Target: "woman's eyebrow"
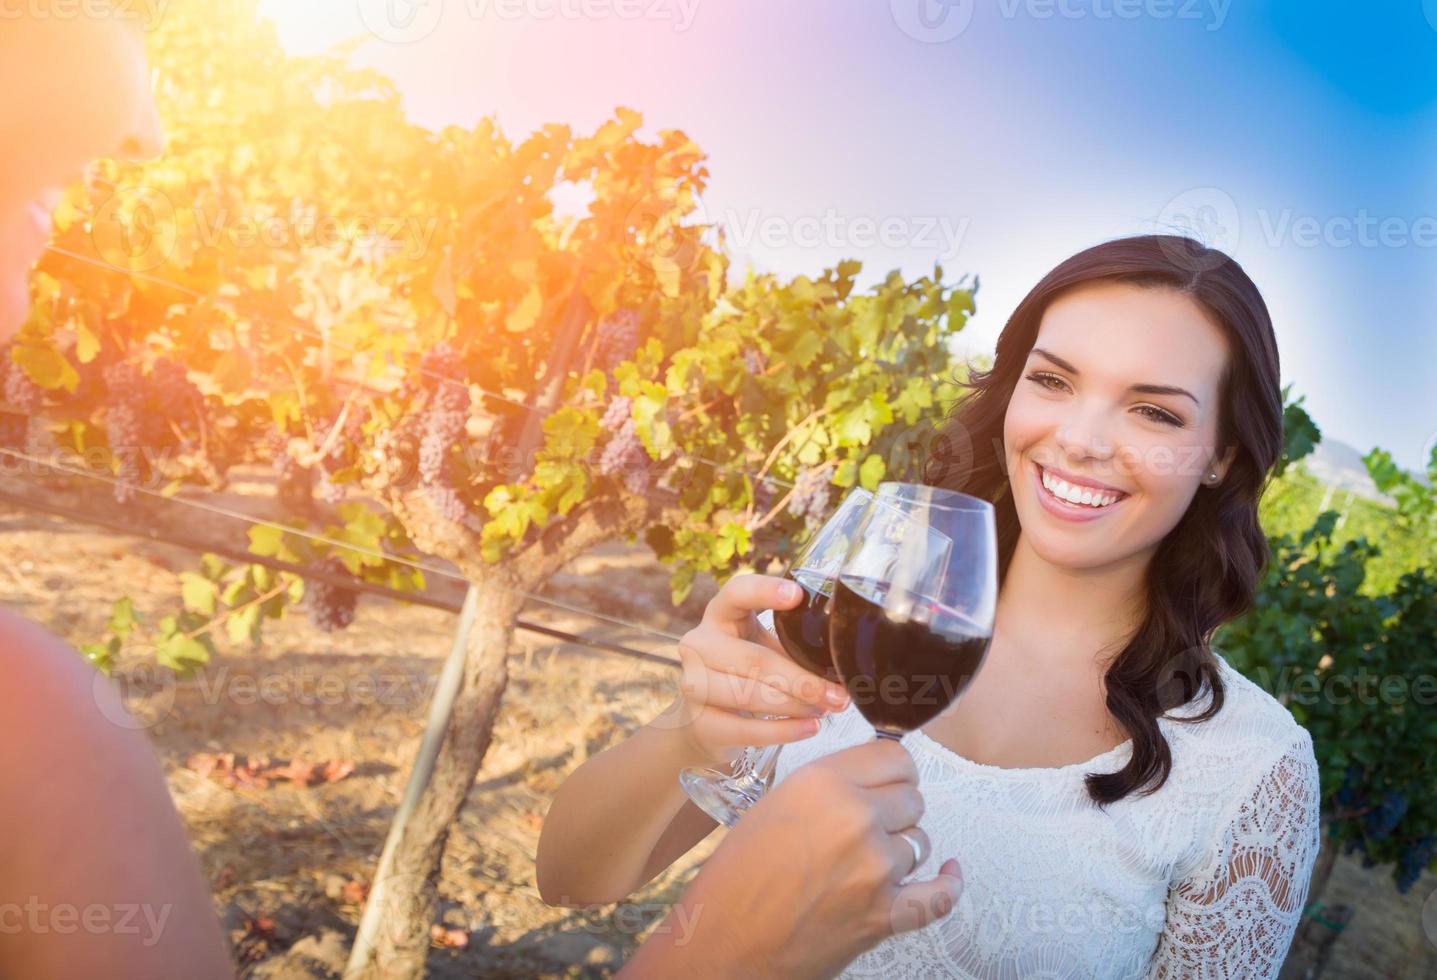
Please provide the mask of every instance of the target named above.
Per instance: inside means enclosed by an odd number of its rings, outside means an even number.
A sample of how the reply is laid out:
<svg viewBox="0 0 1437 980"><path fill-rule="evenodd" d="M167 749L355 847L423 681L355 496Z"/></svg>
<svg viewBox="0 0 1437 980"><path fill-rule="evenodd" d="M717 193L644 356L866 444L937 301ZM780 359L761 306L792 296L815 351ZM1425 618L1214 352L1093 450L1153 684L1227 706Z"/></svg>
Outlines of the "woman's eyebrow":
<svg viewBox="0 0 1437 980"><path fill-rule="evenodd" d="M1129 386L1129 391L1148 394L1159 394L1182 395L1189 398L1200 408L1200 401L1189 391L1180 387L1154 384L1134 384ZM1042 356L1060 368L1075 376L1081 375L1079 370L1068 361L1042 348L1034 347L1032 353Z"/></svg>

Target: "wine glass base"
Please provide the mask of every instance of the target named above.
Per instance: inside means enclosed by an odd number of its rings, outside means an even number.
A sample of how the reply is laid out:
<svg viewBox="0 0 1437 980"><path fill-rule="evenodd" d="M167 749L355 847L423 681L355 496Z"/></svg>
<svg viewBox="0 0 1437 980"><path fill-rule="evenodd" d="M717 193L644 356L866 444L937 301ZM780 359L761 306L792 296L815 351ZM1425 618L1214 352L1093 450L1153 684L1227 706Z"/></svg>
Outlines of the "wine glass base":
<svg viewBox="0 0 1437 980"><path fill-rule="evenodd" d="M727 828L732 829L744 813L761 798L762 785L748 789L736 782L733 777L713 769L701 767L688 767L680 771L679 781L687 796L708 815Z"/></svg>

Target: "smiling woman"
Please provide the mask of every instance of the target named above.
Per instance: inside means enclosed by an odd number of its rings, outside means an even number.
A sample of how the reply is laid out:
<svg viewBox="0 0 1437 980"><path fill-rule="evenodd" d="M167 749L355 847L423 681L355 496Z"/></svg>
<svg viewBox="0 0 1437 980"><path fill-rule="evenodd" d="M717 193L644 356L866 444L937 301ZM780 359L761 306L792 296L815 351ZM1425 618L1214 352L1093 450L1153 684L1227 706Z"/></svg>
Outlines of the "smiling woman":
<svg viewBox="0 0 1437 980"><path fill-rule="evenodd" d="M927 805L921 824L938 854L959 854L967 886L959 906L941 927L895 937L859 957L845 976L997 978L1006 976L1275 977L1303 907L1318 846L1318 773L1310 737L1286 709L1207 646L1213 629L1247 609L1267 552L1256 518L1256 502L1283 443L1278 364L1268 312L1254 285L1232 259L1185 238L1147 236L1108 242L1079 253L1048 274L1019 305L1001 336L992 370L973 372L926 465L926 482L980 496L996 504L1001 590L989 655L956 707L907 737ZM780 754L776 786L815 760L872 738L872 728L851 708L820 734Z"/></svg>

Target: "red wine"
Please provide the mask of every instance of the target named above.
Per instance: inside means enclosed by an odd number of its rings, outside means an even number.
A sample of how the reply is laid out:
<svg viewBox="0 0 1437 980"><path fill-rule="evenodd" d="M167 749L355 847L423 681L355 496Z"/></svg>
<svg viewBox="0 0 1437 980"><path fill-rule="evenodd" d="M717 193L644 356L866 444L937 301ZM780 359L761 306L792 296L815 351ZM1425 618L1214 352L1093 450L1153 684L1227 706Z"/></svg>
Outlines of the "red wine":
<svg viewBox="0 0 1437 980"><path fill-rule="evenodd" d="M842 577L836 585L830 615L831 649L845 687L860 712L878 731L896 735L921 727L952 704L977 672L992 640L990 632L918 595L900 594L889 603L887 583Z"/></svg>
<svg viewBox="0 0 1437 980"><path fill-rule="evenodd" d="M819 584L826 584L822 578L812 579L800 572L787 576L799 584L805 594L799 605L789 610L774 610L774 623L775 631L786 652L798 665L811 672L835 682L840 680L829 651L829 595L818 588Z"/></svg>

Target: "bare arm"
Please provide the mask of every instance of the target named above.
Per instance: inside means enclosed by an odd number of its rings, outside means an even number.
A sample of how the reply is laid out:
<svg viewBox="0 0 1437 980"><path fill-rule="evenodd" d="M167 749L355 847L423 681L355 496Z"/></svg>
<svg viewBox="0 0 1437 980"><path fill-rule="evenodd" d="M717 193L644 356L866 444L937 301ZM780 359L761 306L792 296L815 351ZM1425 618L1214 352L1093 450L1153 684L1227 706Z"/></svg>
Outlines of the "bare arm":
<svg viewBox="0 0 1437 980"><path fill-rule="evenodd" d="M682 732L665 721L679 708L677 701L658 718L621 743L593 757L572 773L556 794L542 828L536 859L537 883L542 898L552 906L618 902L656 876L715 829L718 824L688 800L678 782L678 772L686 766L714 764L689 746Z"/></svg>
<svg viewBox="0 0 1437 980"><path fill-rule="evenodd" d="M589 760L572 773L557 792L544 823L536 857L536 878L541 897L551 905L606 904L624 899L709 835L718 824L688 801L678 783L679 771L690 765L724 768L743 746L781 744L808 737L816 731L819 714L842 707L843 689L804 671L785 656L775 637L755 624L754 610L793 607L802 597L801 590L777 577L749 574L732 577L706 609L703 621L681 639L682 693L664 712L628 739Z"/></svg>
<svg viewBox="0 0 1437 980"><path fill-rule="evenodd" d="M201 980L235 975L202 873L146 737L128 718L113 685L58 639L11 613L0 614L0 795L0 976L40 980L60 980L80 976L135 980L172 977Z"/></svg>

